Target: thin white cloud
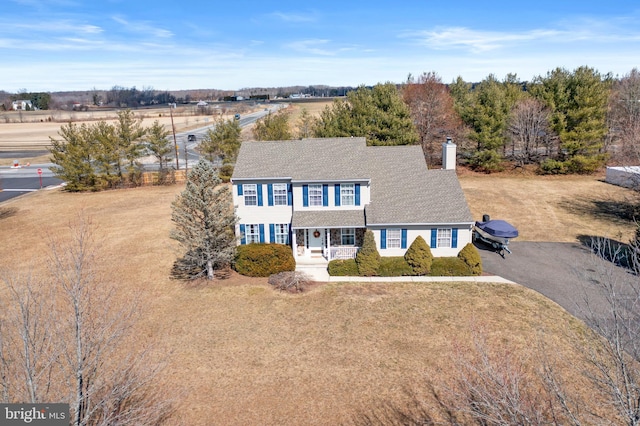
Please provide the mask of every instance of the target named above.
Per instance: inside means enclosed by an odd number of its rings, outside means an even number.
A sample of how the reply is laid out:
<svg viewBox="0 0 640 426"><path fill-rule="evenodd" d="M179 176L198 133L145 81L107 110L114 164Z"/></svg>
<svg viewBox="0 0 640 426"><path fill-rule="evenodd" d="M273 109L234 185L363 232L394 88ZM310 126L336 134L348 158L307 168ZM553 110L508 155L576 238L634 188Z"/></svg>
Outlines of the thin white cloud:
<svg viewBox="0 0 640 426"><path fill-rule="evenodd" d="M268 15L284 22L297 23L305 23L317 21L317 17L312 13L290 13L278 12L274 12Z"/></svg>
<svg viewBox="0 0 640 426"><path fill-rule="evenodd" d="M417 44L436 50L443 50L456 49L479 53L522 45L522 44L545 43L564 44L585 41L592 43L606 43L640 41L640 33L636 28L628 25L626 29L623 23L632 24L629 20L616 20L576 19L570 23L557 28L541 28L519 31L487 31L464 27L437 27L432 29L419 31L408 31L400 35L401 38L413 39Z"/></svg>
<svg viewBox="0 0 640 426"><path fill-rule="evenodd" d="M284 46L290 49L304 54L318 55L325 56L331 56L335 55L335 50L329 50L321 47L328 45L329 40L323 39L310 39L308 40L301 40L289 43Z"/></svg>
<svg viewBox="0 0 640 426"><path fill-rule="evenodd" d="M165 38L169 38L173 37L174 33L172 31L161 28L155 27L146 22L142 21L135 22L131 22L119 16L112 16L112 20L116 22L122 26L125 30L136 33L141 34L148 34L152 35L156 37Z"/></svg>

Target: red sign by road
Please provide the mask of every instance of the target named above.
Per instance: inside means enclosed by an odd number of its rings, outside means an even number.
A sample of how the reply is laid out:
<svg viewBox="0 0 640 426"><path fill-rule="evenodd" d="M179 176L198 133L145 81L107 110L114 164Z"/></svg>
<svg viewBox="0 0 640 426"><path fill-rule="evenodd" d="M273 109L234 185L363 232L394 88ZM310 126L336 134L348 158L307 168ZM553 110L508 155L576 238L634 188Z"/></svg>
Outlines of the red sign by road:
<svg viewBox="0 0 640 426"><path fill-rule="evenodd" d="M41 168L38 168L37 170L37 174L40 175L42 175L43 172Z"/></svg>

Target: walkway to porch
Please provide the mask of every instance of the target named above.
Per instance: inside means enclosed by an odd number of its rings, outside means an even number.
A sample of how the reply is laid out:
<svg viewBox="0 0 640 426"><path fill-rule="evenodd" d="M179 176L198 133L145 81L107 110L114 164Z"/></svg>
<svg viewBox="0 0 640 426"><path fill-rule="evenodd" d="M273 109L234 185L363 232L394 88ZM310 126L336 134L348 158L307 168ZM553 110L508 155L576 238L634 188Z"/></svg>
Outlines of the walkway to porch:
<svg viewBox="0 0 640 426"><path fill-rule="evenodd" d="M312 280L320 282L328 282L330 278L327 269L328 265L328 261L321 257L317 258L296 258L296 271L303 272L310 276Z"/></svg>

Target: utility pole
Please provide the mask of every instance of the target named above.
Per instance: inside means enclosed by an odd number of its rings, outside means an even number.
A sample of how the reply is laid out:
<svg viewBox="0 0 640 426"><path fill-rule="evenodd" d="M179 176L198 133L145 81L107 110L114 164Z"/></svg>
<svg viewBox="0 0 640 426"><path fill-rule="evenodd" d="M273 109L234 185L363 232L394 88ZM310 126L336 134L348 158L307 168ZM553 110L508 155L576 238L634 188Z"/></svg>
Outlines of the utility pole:
<svg viewBox="0 0 640 426"><path fill-rule="evenodd" d="M175 129L172 111L173 107L174 104L170 103L172 104L169 104L172 128L176 158L176 170L180 170L179 163L179 155ZM186 150L186 146L185 144L185 148Z"/></svg>

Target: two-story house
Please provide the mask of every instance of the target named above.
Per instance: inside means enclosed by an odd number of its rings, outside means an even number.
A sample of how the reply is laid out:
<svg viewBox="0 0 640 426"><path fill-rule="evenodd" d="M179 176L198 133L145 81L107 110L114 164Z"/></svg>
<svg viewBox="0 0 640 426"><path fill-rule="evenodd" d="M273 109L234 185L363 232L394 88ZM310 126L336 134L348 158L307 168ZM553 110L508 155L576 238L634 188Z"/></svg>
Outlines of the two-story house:
<svg viewBox="0 0 640 426"><path fill-rule="evenodd" d="M474 222L454 170L428 170L420 146L367 146L364 138L331 138L280 141L242 142L232 178L233 200L239 220L236 230L240 244L265 242L289 244L297 261L314 258L334 259L354 257L362 243L365 230L372 230L381 256L401 256L417 236L421 235L430 246L435 257L454 256L471 240L471 232ZM450 158L443 164L451 164L451 155L455 158L455 144L446 144L445 154Z"/></svg>

